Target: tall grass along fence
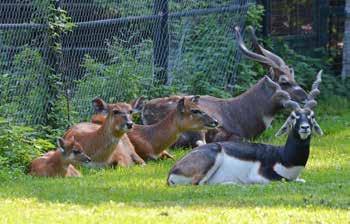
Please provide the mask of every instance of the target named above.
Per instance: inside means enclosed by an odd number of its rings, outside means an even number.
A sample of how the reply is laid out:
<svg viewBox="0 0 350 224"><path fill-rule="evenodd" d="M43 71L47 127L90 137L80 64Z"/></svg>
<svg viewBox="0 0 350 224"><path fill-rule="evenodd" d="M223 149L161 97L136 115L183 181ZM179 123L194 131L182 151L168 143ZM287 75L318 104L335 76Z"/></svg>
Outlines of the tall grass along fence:
<svg viewBox="0 0 350 224"><path fill-rule="evenodd" d="M252 3L248 0L197 1L185 0L141 0L137 1L127 0L117 1L113 0L44 0L20 1L0 0L0 114L15 123L38 124L57 126L67 125L74 121L86 120L91 113L91 100L95 97L103 97L107 102L120 101L128 101L140 95L155 97L175 93L199 94L208 93L215 95L221 95L232 91L236 75L236 70L240 55L235 46L232 27L237 24L244 25L248 7Z"/></svg>

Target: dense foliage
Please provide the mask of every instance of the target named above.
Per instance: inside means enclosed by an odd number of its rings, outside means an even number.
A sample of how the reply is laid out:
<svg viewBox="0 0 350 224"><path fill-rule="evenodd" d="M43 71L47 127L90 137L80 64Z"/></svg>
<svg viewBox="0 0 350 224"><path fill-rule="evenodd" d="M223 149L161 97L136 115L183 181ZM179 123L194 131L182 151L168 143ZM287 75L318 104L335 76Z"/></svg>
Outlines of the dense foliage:
<svg viewBox="0 0 350 224"><path fill-rule="evenodd" d="M31 161L36 157L48 150L54 148L54 145L50 141L43 139L42 134L36 130L32 128L24 126L18 126L12 125L7 121L0 117L0 180L3 175L8 177L8 172L12 174L17 173L21 173L26 171Z"/></svg>

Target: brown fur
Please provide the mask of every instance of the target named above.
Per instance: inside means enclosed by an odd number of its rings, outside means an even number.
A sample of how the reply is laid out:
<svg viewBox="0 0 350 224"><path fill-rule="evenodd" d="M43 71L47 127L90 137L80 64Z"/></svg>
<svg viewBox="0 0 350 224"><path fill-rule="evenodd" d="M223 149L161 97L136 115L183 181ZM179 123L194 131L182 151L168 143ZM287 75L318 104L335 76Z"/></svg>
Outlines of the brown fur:
<svg viewBox="0 0 350 224"><path fill-rule="evenodd" d="M128 124L132 124L130 117L132 110L131 106L127 103L107 104L101 99L95 99L94 102L94 106L100 109L101 113L107 114L106 118L101 125L90 123L81 123L76 125L72 127L65 133L64 138L69 138L72 136L82 145L86 154L89 155L96 166L104 166L108 165L108 161L110 157L113 153L120 139L131 127L128 127Z"/></svg>
<svg viewBox="0 0 350 224"><path fill-rule="evenodd" d="M239 96L228 99L221 99L210 96L201 96L199 99L198 106L209 115L216 118L219 123L219 127L215 130L210 130L206 136L208 142L232 140L244 138L249 139L257 136L263 132L267 127L264 122L264 117L269 117L273 118L283 107L283 101L289 97L287 93L281 90L279 86L271 81L266 75L265 77L247 91ZM145 123L151 123L156 120L161 118L175 107L177 101L182 97L176 96L171 97L156 99L149 101L144 107L142 113L142 117Z"/></svg>
<svg viewBox="0 0 350 224"><path fill-rule="evenodd" d="M127 135L135 149L136 153L143 159L156 159L160 157L164 157L173 158L170 154L164 150L176 141L180 133L189 130L200 130L211 127L208 127L217 121L202 112L197 114L193 114L194 110L200 111L198 104L198 97L189 97L182 100L183 105L178 102L176 108L169 112L165 118L153 125L135 125L131 131L127 133ZM94 122L98 122L103 120L103 115L99 114L93 117Z"/></svg>
<svg viewBox="0 0 350 224"><path fill-rule="evenodd" d="M184 98L177 103L177 108L170 111L166 117L153 125L135 125L131 132L127 133L138 155L144 159L155 159L167 148L174 143L175 143L181 133L187 131L192 130L192 131L205 129L217 122L198 108L198 104L197 106L198 101L194 100L195 96L191 98ZM201 111L198 114L194 114L193 111ZM183 106L181 106L181 102L183 102ZM163 153L163 155L167 155L167 153Z"/></svg>
<svg viewBox="0 0 350 224"><path fill-rule="evenodd" d="M77 177L81 176L80 172L77 170L75 168L71 163L87 162L91 159L88 156L84 154L81 145L74 140L70 140L64 141L64 146L63 146L65 157L59 148L55 151L49 151L44 155L32 161L30 168L30 175L37 176L51 177L56 176L64 177L67 176ZM77 155L72 154L73 149L81 152Z"/></svg>
<svg viewBox="0 0 350 224"><path fill-rule="evenodd" d="M108 160L108 164L115 166L129 167L135 164L138 164L145 165L145 163L143 159L135 152L135 149L127 135L123 135L120 140L116 148L111 156ZM102 124L105 120L106 116L102 114L94 114L92 118L92 123L98 124Z"/></svg>

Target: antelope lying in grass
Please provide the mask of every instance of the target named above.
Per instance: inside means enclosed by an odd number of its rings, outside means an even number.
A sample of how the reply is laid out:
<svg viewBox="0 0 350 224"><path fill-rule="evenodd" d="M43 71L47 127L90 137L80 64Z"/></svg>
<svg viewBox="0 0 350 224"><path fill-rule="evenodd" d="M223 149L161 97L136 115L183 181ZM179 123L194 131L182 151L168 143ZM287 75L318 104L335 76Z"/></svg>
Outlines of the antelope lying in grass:
<svg viewBox="0 0 350 224"><path fill-rule="evenodd" d="M74 136L76 141L83 147L85 153L90 156L92 161L91 166L103 167L108 165L109 159L115 150L121 137L133 127L133 123L130 118L130 114L132 113L132 109L130 105L125 103L109 104L105 103L102 99L98 98L92 101L95 107L102 108L107 113L106 118L101 125L90 123L80 123L72 127L65 133L64 138L68 139Z"/></svg>
<svg viewBox="0 0 350 224"><path fill-rule="evenodd" d="M173 158L169 153L164 150L174 143L182 132L192 130L199 130L215 128L217 124L217 121L198 108L197 104L200 96L194 96L192 97L182 98L177 102L177 106L167 114L167 116L156 123L151 125L134 125L131 131L127 133L128 136L138 155L145 160L152 159L156 159L160 157L166 157Z"/></svg>
<svg viewBox="0 0 350 224"><path fill-rule="evenodd" d="M205 144L206 140L209 142L224 141L239 139L250 139L259 136L270 125L276 114L284 108L281 99L278 97L280 89L274 82L276 82L290 95L292 99L298 102L302 102L307 99L307 93L295 82L293 69L287 66L281 58L265 49L255 41L255 44L264 55L261 55L248 50L243 41L238 27L236 27L236 38L240 49L247 57L270 67L270 71L269 75L264 77L244 93L236 97L228 99L221 99L210 96L201 96L198 105L201 109L218 120L220 126L215 130L209 131L204 140L203 133L187 133L181 137L181 142L177 145L185 146L189 146ZM142 111L142 119L144 124L152 124L166 116L170 110L176 107L176 104L181 97L177 96L173 97L154 99L145 104ZM255 37L253 30L252 35Z"/></svg>
<svg viewBox="0 0 350 224"><path fill-rule="evenodd" d="M265 184L273 181L285 179L291 181L299 181L298 176L307 163L309 155L310 143L312 131L322 135L322 131L315 119L313 108L317 105L314 99L319 93L318 86L321 81L321 73L319 73L311 91L306 105L302 108L296 102L289 99L285 101L285 105L292 108L293 110L288 118L276 135L288 134L288 138L285 146L277 146L262 144L240 142L225 142L213 143L201 146L195 149L175 164L169 174L167 182L169 185L190 184L237 184Z"/></svg>
<svg viewBox="0 0 350 224"><path fill-rule="evenodd" d="M129 138L125 133L121 138L116 148L109 159L108 160L108 164L114 166L129 167L135 164L138 164L145 165L145 161L135 152L135 149ZM94 104L93 106L96 113L98 114L93 115L92 119L92 123L101 125L105 121L107 112L106 109L108 108L100 107L102 105L98 104ZM139 112L140 108L139 107L143 101L143 97L141 97L136 100L136 101L131 103L130 107L132 108L133 112L133 113L138 112Z"/></svg>
<svg viewBox="0 0 350 224"><path fill-rule="evenodd" d="M57 139L58 149L55 151L49 151L44 155L32 161L30 168L30 175L37 176L44 176L46 177L59 176L63 177L68 176L81 176L80 172L77 170L75 168L72 164L84 163L88 163L92 160L84 153L80 144L76 142L73 138L69 140L65 140L61 138Z"/></svg>

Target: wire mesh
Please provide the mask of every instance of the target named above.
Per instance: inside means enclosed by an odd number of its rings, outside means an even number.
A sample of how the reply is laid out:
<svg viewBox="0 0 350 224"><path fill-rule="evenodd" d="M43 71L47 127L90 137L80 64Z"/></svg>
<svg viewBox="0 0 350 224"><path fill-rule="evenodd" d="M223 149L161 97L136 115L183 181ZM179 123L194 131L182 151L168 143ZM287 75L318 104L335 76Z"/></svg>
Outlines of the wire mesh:
<svg viewBox="0 0 350 224"><path fill-rule="evenodd" d="M53 117L56 125L74 121L87 120L92 111L91 100L96 97L101 97L108 102L129 101L141 95L154 97L173 93L206 94L209 89L213 93L220 91L227 91L233 86L236 74L236 69L240 56L233 39L232 26L238 24L243 25L248 7L252 1L246 0L199 1L185 0L142 0L138 1L124 0L60 0L55 4L66 11L76 25L73 31L61 36L62 55L57 55L49 45L48 18L48 11L55 1L47 0L36 0L32 1L0 1L0 111L2 115L16 123L37 124L48 124Z"/></svg>

